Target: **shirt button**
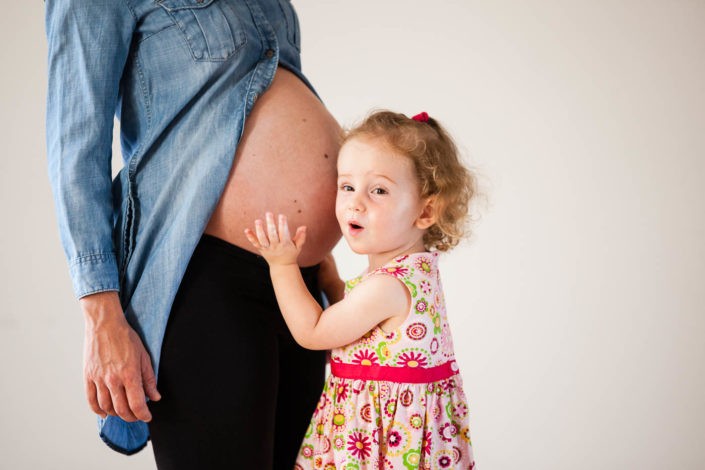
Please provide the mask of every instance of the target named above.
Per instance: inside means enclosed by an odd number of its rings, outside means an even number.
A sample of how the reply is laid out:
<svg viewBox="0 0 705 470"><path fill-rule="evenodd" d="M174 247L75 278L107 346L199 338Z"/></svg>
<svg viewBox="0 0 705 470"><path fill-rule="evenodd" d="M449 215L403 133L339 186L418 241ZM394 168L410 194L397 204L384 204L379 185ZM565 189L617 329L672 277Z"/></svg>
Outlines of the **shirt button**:
<svg viewBox="0 0 705 470"><path fill-rule="evenodd" d="M274 51L273 49L268 49L265 51L265 55L267 58L271 58L273 57L275 52Z"/></svg>

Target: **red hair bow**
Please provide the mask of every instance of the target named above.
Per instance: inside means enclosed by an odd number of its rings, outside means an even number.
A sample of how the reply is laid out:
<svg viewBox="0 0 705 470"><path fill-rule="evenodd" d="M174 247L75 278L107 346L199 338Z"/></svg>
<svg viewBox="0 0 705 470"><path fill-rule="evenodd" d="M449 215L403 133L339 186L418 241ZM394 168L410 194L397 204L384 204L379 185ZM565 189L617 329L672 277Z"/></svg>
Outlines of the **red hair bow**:
<svg viewBox="0 0 705 470"><path fill-rule="evenodd" d="M413 120L421 122L428 122L428 118L429 118L428 114L424 111L412 117Z"/></svg>

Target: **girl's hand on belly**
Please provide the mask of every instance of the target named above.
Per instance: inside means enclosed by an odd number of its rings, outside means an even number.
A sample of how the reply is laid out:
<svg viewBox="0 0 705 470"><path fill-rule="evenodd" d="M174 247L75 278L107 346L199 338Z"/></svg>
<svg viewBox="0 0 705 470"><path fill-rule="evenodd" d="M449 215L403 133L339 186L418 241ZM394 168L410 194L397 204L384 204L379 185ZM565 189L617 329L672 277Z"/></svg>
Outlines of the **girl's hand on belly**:
<svg viewBox="0 0 705 470"><path fill-rule="evenodd" d="M279 214L278 219L278 224L275 223L274 215L268 211L265 216L266 220L266 227L261 219L255 220L255 231L247 227L244 232L249 241L260 253L265 259L270 266L297 265L297 259L304 245L306 236L306 226L299 226L293 238L291 237L286 216Z"/></svg>

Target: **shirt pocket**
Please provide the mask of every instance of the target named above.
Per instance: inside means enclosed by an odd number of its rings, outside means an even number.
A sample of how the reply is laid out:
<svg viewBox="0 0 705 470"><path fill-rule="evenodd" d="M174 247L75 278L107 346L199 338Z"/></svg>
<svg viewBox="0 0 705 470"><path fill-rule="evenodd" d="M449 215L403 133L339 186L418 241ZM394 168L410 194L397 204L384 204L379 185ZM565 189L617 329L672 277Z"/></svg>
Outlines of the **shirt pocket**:
<svg viewBox="0 0 705 470"><path fill-rule="evenodd" d="M246 42L246 36L237 18L232 14L226 14L219 4L218 0L157 0L158 5L166 11L181 31L195 61L225 61L238 51Z"/></svg>

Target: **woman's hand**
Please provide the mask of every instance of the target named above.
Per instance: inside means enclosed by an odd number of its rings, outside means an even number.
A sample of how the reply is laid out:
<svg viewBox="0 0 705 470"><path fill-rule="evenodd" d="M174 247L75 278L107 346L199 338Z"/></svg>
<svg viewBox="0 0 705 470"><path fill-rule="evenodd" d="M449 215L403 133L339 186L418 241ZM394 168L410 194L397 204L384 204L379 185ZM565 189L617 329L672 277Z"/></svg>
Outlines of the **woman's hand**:
<svg viewBox="0 0 705 470"><path fill-rule="evenodd" d="M255 231L248 228L244 231L246 236L250 242L260 253L263 256L270 266L277 265L282 265L297 264L297 259L305 242L306 234L306 227L302 226L298 227L293 238L290 235L287 219L283 214L279 214L278 219L278 224L276 224L272 213L267 212L265 217L266 221L266 228L264 222L260 219L255 220Z"/></svg>
<svg viewBox="0 0 705 470"><path fill-rule="evenodd" d="M116 292L103 292L83 297L80 302L86 318L84 357L84 376L87 399L92 410L97 414L104 418L108 415L118 416L129 422L138 420L149 422L152 417L146 402L146 397L157 402L161 397L156 387L156 380L148 353L137 334L126 321Z"/></svg>

